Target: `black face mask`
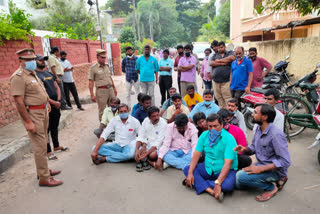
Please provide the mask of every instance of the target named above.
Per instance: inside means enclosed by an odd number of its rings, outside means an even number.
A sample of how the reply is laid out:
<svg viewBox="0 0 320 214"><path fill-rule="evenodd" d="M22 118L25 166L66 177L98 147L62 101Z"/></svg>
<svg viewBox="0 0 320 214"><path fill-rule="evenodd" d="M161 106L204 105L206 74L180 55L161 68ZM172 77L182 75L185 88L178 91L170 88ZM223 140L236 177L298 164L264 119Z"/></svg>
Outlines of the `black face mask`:
<svg viewBox="0 0 320 214"><path fill-rule="evenodd" d="M180 52L178 53L180 57L181 56L183 55L183 52Z"/></svg>
<svg viewBox="0 0 320 214"><path fill-rule="evenodd" d="M190 57L191 56L191 52L185 52L186 57Z"/></svg>
<svg viewBox="0 0 320 214"><path fill-rule="evenodd" d="M37 68L42 69L46 68L45 67L45 65L38 65L37 63Z"/></svg>
<svg viewBox="0 0 320 214"><path fill-rule="evenodd" d="M61 61L65 61L67 59L65 58L61 58L60 57Z"/></svg>
<svg viewBox="0 0 320 214"><path fill-rule="evenodd" d="M256 60L256 56L253 56L249 58L253 61Z"/></svg>

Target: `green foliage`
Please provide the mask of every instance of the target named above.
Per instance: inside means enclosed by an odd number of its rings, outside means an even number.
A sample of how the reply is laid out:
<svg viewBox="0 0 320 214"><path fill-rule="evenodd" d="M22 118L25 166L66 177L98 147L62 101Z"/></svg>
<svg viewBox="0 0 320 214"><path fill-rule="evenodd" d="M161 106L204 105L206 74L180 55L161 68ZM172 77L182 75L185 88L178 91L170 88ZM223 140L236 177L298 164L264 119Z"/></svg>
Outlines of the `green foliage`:
<svg viewBox="0 0 320 214"><path fill-rule="evenodd" d="M320 13L320 1L318 0L298 0L300 1L294 0L262 0L262 1L256 8L257 12L260 14L264 11L269 10L273 12L278 12L278 11L291 9L294 10L298 10L303 16L311 13L318 10L317 15L319 15Z"/></svg>
<svg viewBox="0 0 320 214"><path fill-rule="evenodd" d="M134 46L135 46L136 40L135 34L132 28L133 27L127 26L126 26L122 28L121 33L119 39L118 39L120 43L130 43Z"/></svg>
<svg viewBox="0 0 320 214"><path fill-rule="evenodd" d="M157 47L158 46L157 43L156 43L152 40L144 38L143 37L143 41L142 42L138 41L137 44L138 55L139 54L143 54L145 44L146 45L150 45L153 49L153 47Z"/></svg>
<svg viewBox="0 0 320 214"><path fill-rule="evenodd" d="M111 8L113 12L113 16L116 17L125 17L130 13L132 12L133 2L132 0L109 0L105 6L104 8L107 9L110 7ZM140 1L139 0L135 0L136 7L138 5L136 4Z"/></svg>
<svg viewBox="0 0 320 214"><path fill-rule="evenodd" d="M12 1L9 1L9 8L10 14L6 14L2 13L0 15L0 44L3 44L3 40L22 40L27 41L31 43L31 39L27 36L30 35L34 36L34 32L31 32L32 28L32 25L29 20L30 14L26 14L25 11L18 8L16 6Z"/></svg>

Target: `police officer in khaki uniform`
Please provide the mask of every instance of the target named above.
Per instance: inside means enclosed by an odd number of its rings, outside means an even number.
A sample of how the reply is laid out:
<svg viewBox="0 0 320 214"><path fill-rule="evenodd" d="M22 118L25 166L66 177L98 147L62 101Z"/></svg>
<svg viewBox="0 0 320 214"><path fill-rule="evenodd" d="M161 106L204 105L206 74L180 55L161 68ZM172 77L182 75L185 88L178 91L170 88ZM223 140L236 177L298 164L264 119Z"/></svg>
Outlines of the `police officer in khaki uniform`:
<svg viewBox="0 0 320 214"><path fill-rule="evenodd" d="M106 106L110 104L112 98L116 96L117 96L117 91L114 84L113 80L111 76L111 72L107 63L106 65L106 50L101 49L97 49L99 50L96 50L97 56L97 63L93 64L89 69L88 77L89 81L89 88L92 102L97 102L98 106L99 114L99 123L101 120L101 118L104 110ZM93 88L95 84L96 90L96 95L94 95Z"/></svg>
<svg viewBox="0 0 320 214"><path fill-rule="evenodd" d="M63 182L50 177L60 173L61 171L48 170L47 147L48 138L47 134L48 124L48 111L50 111L50 105L48 105L48 96L44 87L41 81L37 76L35 72L36 66L34 50L30 48L26 48L17 52L20 62L20 66L16 72L10 77L11 87L11 94L14 98L17 109L19 113L30 138L33 149L39 182L39 186L57 186L62 184Z"/></svg>

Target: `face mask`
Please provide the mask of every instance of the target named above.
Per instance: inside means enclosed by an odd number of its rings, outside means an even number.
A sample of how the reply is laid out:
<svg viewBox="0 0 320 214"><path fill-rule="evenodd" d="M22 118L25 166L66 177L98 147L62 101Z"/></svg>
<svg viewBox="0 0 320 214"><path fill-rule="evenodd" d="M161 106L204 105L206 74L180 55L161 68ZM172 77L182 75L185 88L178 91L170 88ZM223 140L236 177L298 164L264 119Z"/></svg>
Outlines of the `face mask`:
<svg viewBox="0 0 320 214"><path fill-rule="evenodd" d="M133 55L127 55L127 57L131 59L132 57L133 59Z"/></svg>
<svg viewBox="0 0 320 214"><path fill-rule="evenodd" d="M256 56L253 56L249 58L253 61L256 60Z"/></svg>
<svg viewBox="0 0 320 214"><path fill-rule="evenodd" d="M41 69L45 68L45 65L38 65L37 63L37 68Z"/></svg>
<svg viewBox="0 0 320 214"><path fill-rule="evenodd" d="M99 58L98 62L101 64L105 64L106 60L106 58Z"/></svg>
<svg viewBox="0 0 320 214"><path fill-rule="evenodd" d="M214 129L210 129L212 130L209 130L209 146L211 147L215 144L217 143L220 138L221 134L221 131L218 131Z"/></svg>
<svg viewBox="0 0 320 214"><path fill-rule="evenodd" d="M236 114L237 111L236 110L231 113Z"/></svg>
<svg viewBox="0 0 320 214"><path fill-rule="evenodd" d="M205 105L209 106L211 103L211 101L203 101Z"/></svg>
<svg viewBox="0 0 320 214"><path fill-rule="evenodd" d="M117 107L111 107L111 109L113 112L117 110Z"/></svg>
<svg viewBox="0 0 320 214"><path fill-rule="evenodd" d="M244 56L240 57L237 57L237 61L242 61L244 58Z"/></svg>
<svg viewBox="0 0 320 214"><path fill-rule="evenodd" d="M60 57L61 61L65 61L67 59L65 58L61 58Z"/></svg>
<svg viewBox="0 0 320 214"><path fill-rule="evenodd" d="M209 56L205 56L205 60L206 58L208 61Z"/></svg>
<svg viewBox="0 0 320 214"><path fill-rule="evenodd" d="M25 69L26 69L30 71L34 71L36 69L37 65L35 60L31 61L29 61L25 62Z"/></svg>
<svg viewBox="0 0 320 214"><path fill-rule="evenodd" d="M179 52L179 56L182 56L183 54L183 52Z"/></svg>
<svg viewBox="0 0 320 214"><path fill-rule="evenodd" d="M192 52L185 52L186 57L190 57L191 53Z"/></svg>
<svg viewBox="0 0 320 214"><path fill-rule="evenodd" d="M129 115L128 111L127 113L123 113L119 114L119 115L121 119L127 119Z"/></svg>

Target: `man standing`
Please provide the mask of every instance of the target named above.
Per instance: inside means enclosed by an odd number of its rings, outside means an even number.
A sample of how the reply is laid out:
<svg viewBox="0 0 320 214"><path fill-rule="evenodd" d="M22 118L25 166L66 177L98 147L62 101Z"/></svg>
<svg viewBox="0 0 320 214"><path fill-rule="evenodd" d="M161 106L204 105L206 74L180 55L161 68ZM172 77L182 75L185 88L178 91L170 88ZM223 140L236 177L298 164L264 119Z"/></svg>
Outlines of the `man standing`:
<svg viewBox="0 0 320 214"><path fill-rule="evenodd" d="M235 51L236 59L232 64L231 66L231 70L230 79L231 83L230 87L231 89L232 97L236 99L238 103L238 107L240 111L241 110L240 101L240 97L245 93L250 93L250 89L252 81L253 76L252 71L253 73L252 62L248 58L244 56L244 48L242 47L237 47Z"/></svg>
<svg viewBox="0 0 320 214"><path fill-rule="evenodd" d="M213 52L209 55L208 59L207 70L206 72L208 73L211 78L212 78L212 66L210 66L210 64L212 61L214 54L218 53L219 48L218 43L218 41L217 40L213 40L210 47L211 48Z"/></svg>
<svg viewBox="0 0 320 214"><path fill-rule="evenodd" d="M144 95L142 98L142 106L136 110L133 116L142 124L145 118L148 116L147 111L150 106L151 106L152 100L151 96L147 95Z"/></svg>
<svg viewBox="0 0 320 214"><path fill-rule="evenodd" d="M104 110L106 106L110 104L111 99L115 96L117 96L117 91L114 84L113 80L111 76L111 71L109 70L109 66L106 62L106 50L101 49L97 49L99 50L96 50L97 56L97 62L90 67L89 70L88 74L89 84L89 89L91 97L92 102L97 102L98 106L99 118L99 123L101 120L101 118ZM95 84L96 90L96 96L94 95L93 88Z"/></svg>
<svg viewBox="0 0 320 214"><path fill-rule="evenodd" d="M213 86L215 98L218 100L219 106L221 108L225 108L226 106L227 100L231 99L230 84L230 80L231 64L235 59L233 51L226 51L226 47L224 42L219 42L218 44L219 50L218 48L218 53L216 53L212 56L211 61L209 64L208 69L207 71L212 78L214 82ZM210 66L212 66L212 72L211 74L211 69L209 69Z"/></svg>
<svg viewBox="0 0 320 214"><path fill-rule="evenodd" d="M276 115L274 108L270 105L266 104L262 104L256 107L252 115L256 123L259 125L254 135L251 145L246 147L239 145L234 148L235 151L250 155L256 154L257 162L254 164L239 171L236 176L236 187L240 189L257 188L265 191L260 195L256 196L256 201L263 202L268 200L275 196L277 192L283 188L287 180L287 172L291 163L290 156L288 149L288 146L285 134L272 123Z"/></svg>
<svg viewBox="0 0 320 214"><path fill-rule="evenodd" d="M188 115L190 113L189 108L182 104L182 99L180 95L181 94L174 94L171 99L172 99L173 105L168 108L167 111L166 118L169 124L170 123L174 121L176 116L182 113Z"/></svg>
<svg viewBox="0 0 320 214"><path fill-rule="evenodd" d="M170 97L169 92L169 90L172 86L172 72L173 62L172 60L168 58L169 54L169 50L167 49L166 48L163 52L163 59L160 59L159 64L159 77L159 84L161 95L161 105Z"/></svg>
<svg viewBox="0 0 320 214"><path fill-rule="evenodd" d="M138 94L140 91L140 87L138 78L139 78L138 74L135 69L135 65L138 58L137 57L133 55L133 51L132 47L126 47L126 56L122 61L122 72L126 74L126 96L127 104L131 109L131 94L132 86L134 86L136 94Z"/></svg>
<svg viewBox="0 0 320 214"><path fill-rule="evenodd" d="M133 117L129 115L129 107L125 104L120 104L118 108L119 116L113 118L101 135L101 136L96 144L93 148L91 155L92 160L94 164L98 165L104 162L111 162L111 163L124 161L129 160L134 158L135 149L136 145L136 137L139 132L140 124L138 120ZM115 132L115 141L111 143L103 144L112 132Z"/></svg>
<svg viewBox="0 0 320 214"><path fill-rule="evenodd" d="M180 94L181 94L181 81L180 83L181 77L181 71L178 70L178 68L179 62L182 57L184 57L184 50L182 45L178 45L177 48L178 55L175 59L174 64L174 70L178 72L177 78L177 82Z"/></svg>
<svg viewBox="0 0 320 214"><path fill-rule="evenodd" d="M211 53L212 52L210 48L208 48L204 51L205 55L205 58L202 63L201 68L201 70L200 75L203 80L204 86L205 84L205 89L210 89L211 91L212 87L212 81L209 77L207 71L208 64L208 60L209 56Z"/></svg>
<svg viewBox="0 0 320 214"><path fill-rule="evenodd" d="M249 50L249 58L251 59L253 68L253 79L252 81L251 88L255 88L257 87L261 88L262 86L264 77L271 71L272 67L272 66L268 61L261 57L257 57L257 50L255 47L251 47ZM266 69L266 70L264 73L263 70Z"/></svg>
<svg viewBox="0 0 320 214"><path fill-rule="evenodd" d="M58 130L60 119L61 114L60 109L60 103L59 101L61 97L60 92L59 86L56 82L55 78L52 74L45 70L44 71L45 65L45 60L48 60L48 57L43 57L42 55L38 54L36 56L36 65L37 63L36 73L38 77L43 83L45 87L46 91L49 96L49 103L51 107L51 110L49 114L49 118L48 135L51 134L52 144L53 142L54 147L54 151L64 151L68 150L68 148L64 146L60 146L58 135ZM47 151L47 152L49 160L53 160L58 158L52 153L52 152L50 144L50 140L48 138Z"/></svg>
<svg viewBox="0 0 320 214"><path fill-rule="evenodd" d="M150 169L149 162L154 167L156 161L158 157L157 153L160 148L161 147L165 136L165 132L167 127L167 123L164 119L160 117L159 112L160 112L159 108L153 106L148 109L148 116L143 122L138 135L135 153L135 159L137 163L136 170L139 172Z"/></svg>
<svg viewBox="0 0 320 214"><path fill-rule="evenodd" d="M140 80L141 92L148 95L152 97L152 105L156 104L155 103L154 90L155 85L158 81L158 72L159 68L157 59L154 57L150 55L150 51L151 47L149 45L145 45L144 50L144 55L139 58L136 63L135 69L140 75Z"/></svg>
<svg viewBox="0 0 320 214"><path fill-rule="evenodd" d="M10 77L11 91L11 95L13 96L18 112L27 131L32 144L39 182L39 186L57 186L62 184L63 182L50 177L60 173L62 171L57 171L49 170L47 156L47 147L48 137L47 133L48 125L48 111L50 111L50 107L48 105L48 96L44 87L41 81L37 76L35 72L36 66L34 50L30 48L26 48L17 52L20 62L20 66L16 72Z"/></svg>
<svg viewBox="0 0 320 214"><path fill-rule="evenodd" d="M186 94L187 88L190 84L191 85L194 87L195 87L196 68L197 62L196 58L192 55L191 54L191 49L192 51L191 45L186 45L184 48L185 53L184 57L181 58L178 65L178 71L182 72L181 73L181 83L180 81L181 87L181 95L183 98Z"/></svg>
<svg viewBox="0 0 320 214"><path fill-rule="evenodd" d="M198 130L193 124L188 121L188 116L184 114L180 114L176 116L174 123L168 124L163 144L159 150L158 159L156 163L155 168L160 171L163 167L162 159L166 163L178 169L182 169L183 170L186 166L190 164L191 158L197 143L198 139Z"/></svg>
<svg viewBox="0 0 320 214"><path fill-rule="evenodd" d="M66 59L67 55L68 54L64 51L61 51L60 54L60 58L59 62L60 62L64 70L63 80L64 92L66 99L67 105L71 107L72 107L70 99L70 91L78 108L78 109L83 111L85 110L81 105L78 95L75 83L74 84L73 73L73 67L70 62Z"/></svg>
<svg viewBox="0 0 320 214"><path fill-rule="evenodd" d="M199 94L195 92L195 89L193 85L189 85L186 90L187 94L186 96L185 94L184 100L186 103L190 111L199 103L203 102L203 98L202 100L201 94L200 96Z"/></svg>
<svg viewBox="0 0 320 214"><path fill-rule="evenodd" d="M60 89L61 97L61 110L69 110L73 109L69 106L67 106L66 100L64 92L63 84L63 80L64 70L61 64L58 59L60 53L59 52L59 48L55 46L53 46L50 51L51 55L49 56L48 63L49 70L53 75L55 77Z"/></svg>
<svg viewBox="0 0 320 214"><path fill-rule="evenodd" d="M151 56L155 57L157 61L158 63L160 59L160 56L158 52L157 53L157 48L155 47L153 48L152 49Z"/></svg>

